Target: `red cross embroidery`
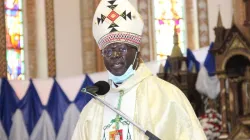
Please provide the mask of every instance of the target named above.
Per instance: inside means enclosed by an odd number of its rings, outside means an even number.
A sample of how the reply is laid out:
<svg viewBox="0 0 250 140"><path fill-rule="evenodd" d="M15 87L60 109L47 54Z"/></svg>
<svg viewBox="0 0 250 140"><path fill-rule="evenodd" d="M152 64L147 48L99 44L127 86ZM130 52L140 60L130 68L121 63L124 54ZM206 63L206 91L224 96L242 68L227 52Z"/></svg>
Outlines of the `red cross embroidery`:
<svg viewBox="0 0 250 140"><path fill-rule="evenodd" d="M111 20L113 23L120 15L119 14L112 10L108 16L107 18Z"/></svg>

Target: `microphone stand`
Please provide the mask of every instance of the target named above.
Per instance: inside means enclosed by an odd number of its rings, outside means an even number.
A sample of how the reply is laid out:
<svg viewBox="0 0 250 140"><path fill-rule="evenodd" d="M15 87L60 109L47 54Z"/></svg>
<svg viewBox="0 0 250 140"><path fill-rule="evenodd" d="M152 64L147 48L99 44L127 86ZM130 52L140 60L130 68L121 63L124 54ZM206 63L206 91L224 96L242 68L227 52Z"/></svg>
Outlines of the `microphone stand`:
<svg viewBox="0 0 250 140"><path fill-rule="evenodd" d="M115 112L124 118L135 126L146 135L149 137L149 140L160 140L159 138L149 131L147 130L145 130L140 126L134 122L126 115L117 109L115 108L105 101L99 98L96 93L92 93L88 92L86 88L84 88L80 91L86 93L90 95L102 103Z"/></svg>

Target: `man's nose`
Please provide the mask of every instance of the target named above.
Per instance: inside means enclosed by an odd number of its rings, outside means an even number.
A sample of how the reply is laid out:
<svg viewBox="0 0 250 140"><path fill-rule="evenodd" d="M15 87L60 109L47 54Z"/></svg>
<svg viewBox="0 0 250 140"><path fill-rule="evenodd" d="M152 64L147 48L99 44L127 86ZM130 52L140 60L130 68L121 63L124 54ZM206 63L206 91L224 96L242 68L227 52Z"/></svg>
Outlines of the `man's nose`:
<svg viewBox="0 0 250 140"><path fill-rule="evenodd" d="M120 52L116 51L113 51L112 56L113 57L120 57Z"/></svg>

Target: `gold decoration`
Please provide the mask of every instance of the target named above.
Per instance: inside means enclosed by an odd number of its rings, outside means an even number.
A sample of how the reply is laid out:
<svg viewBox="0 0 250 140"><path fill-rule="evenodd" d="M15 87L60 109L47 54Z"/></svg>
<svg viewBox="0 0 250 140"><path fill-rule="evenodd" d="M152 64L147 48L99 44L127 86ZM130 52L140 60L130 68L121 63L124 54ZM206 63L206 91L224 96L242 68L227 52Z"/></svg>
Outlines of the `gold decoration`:
<svg viewBox="0 0 250 140"><path fill-rule="evenodd" d="M192 73L197 73L195 63L192 67Z"/></svg>
<svg viewBox="0 0 250 140"><path fill-rule="evenodd" d="M223 127L226 128L227 127L226 124L223 124Z"/></svg>
<svg viewBox="0 0 250 140"><path fill-rule="evenodd" d="M240 118L240 122L245 125L248 125L249 127L250 123L250 119L249 115L246 117L244 117Z"/></svg>
<svg viewBox="0 0 250 140"><path fill-rule="evenodd" d="M54 1L52 0L47 0L45 1L46 9L46 25L47 41L47 45L48 69L48 75L49 77L53 77L56 76L56 63L55 46L55 35L54 18Z"/></svg>
<svg viewBox="0 0 250 140"><path fill-rule="evenodd" d="M4 4L5 0L0 0L0 5L1 3L0 8L0 35L1 33L0 38L0 77L7 77L7 68L6 51L6 35L5 18L5 8Z"/></svg>
<svg viewBox="0 0 250 140"><path fill-rule="evenodd" d="M220 79L226 79L227 78L226 74L220 74L216 76Z"/></svg>
<svg viewBox="0 0 250 140"><path fill-rule="evenodd" d="M218 16L217 27L223 27L223 23L222 22L220 10L219 9Z"/></svg>
<svg viewBox="0 0 250 140"><path fill-rule="evenodd" d="M226 110L226 106L224 105L223 104L222 110L225 111Z"/></svg>
<svg viewBox="0 0 250 140"><path fill-rule="evenodd" d="M246 78L244 77L235 77L237 78L232 78L228 80L233 83L236 82L237 83L244 80Z"/></svg>
<svg viewBox="0 0 250 140"><path fill-rule="evenodd" d="M181 64L181 71L187 71L187 65L185 61L182 61Z"/></svg>
<svg viewBox="0 0 250 140"><path fill-rule="evenodd" d="M221 62L221 63L220 67L222 71L225 71L225 66L228 60L231 58L236 55L241 55L247 57L250 61L250 50L249 45L248 47L246 43L243 39L239 34L240 33L235 32L233 34L232 32L232 37L226 44L226 49L224 53L223 52L224 58Z"/></svg>
<svg viewBox="0 0 250 140"><path fill-rule="evenodd" d="M239 48L247 48L246 44L244 43L243 45L243 42L241 38L240 38L238 34L234 34L233 36L232 43L229 49L229 50Z"/></svg>
<svg viewBox="0 0 250 140"><path fill-rule="evenodd" d="M174 37L173 35L174 41L174 46L172 50L171 57L183 57L183 55L180 49L179 45L178 34L176 29L176 25L174 31Z"/></svg>
<svg viewBox="0 0 250 140"><path fill-rule="evenodd" d="M249 139L250 135L250 133L248 129L249 128L247 128L243 125L240 123L239 122L235 129L233 129L233 130L229 137L230 140L244 140Z"/></svg>
<svg viewBox="0 0 250 140"><path fill-rule="evenodd" d="M221 95L223 92L223 94L226 93L226 89L224 87L221 91Z"/></svg>
<svg viewBox="0 0 250 140"><path fill-rule="evenodd" d="M223 139L227 140L228 136L228 134L227 133L223 133L219 136L219 140L225 140Z"/></svg>
<svg viewBox="0 0 250 140"><path fill-rule="evenodd" d="M171 57L183 57L183 55L182 54L179 46L174 46L172 50Z"/></svg>

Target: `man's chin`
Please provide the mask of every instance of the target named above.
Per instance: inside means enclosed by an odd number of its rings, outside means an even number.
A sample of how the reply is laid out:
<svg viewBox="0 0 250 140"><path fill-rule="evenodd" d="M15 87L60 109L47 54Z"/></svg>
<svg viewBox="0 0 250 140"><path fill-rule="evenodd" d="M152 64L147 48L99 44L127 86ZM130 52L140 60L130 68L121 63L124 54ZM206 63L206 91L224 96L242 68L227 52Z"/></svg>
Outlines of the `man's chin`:
<svg viewBox="0 0 250 140"><path fill-rule="evenodd" d="M122 69L120 70L116 69L112 69L110 72L114 75L116 76L120 76L124 74L126 72Z"/></svg>

